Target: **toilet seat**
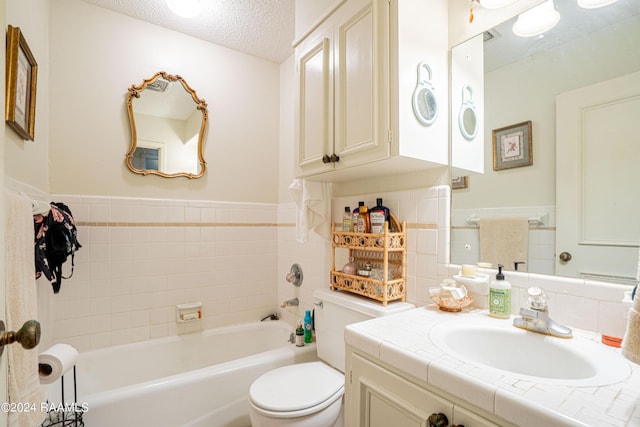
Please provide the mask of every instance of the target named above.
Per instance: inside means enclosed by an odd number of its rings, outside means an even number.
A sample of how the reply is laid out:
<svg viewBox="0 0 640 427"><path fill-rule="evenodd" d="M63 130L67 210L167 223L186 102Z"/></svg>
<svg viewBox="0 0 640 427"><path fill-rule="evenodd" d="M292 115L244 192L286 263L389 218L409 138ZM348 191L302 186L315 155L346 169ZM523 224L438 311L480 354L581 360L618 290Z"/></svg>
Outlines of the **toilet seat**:
<svg viewBox="0 0 640 427"><path fill-rule="evenodd" d="M318 412L334 403L344 395L344 375L338 371L321 362L305 363L285 366L265 373L252 384L249 393L250 402L257 411L273 418L287 418L300 417Z"/></svg>

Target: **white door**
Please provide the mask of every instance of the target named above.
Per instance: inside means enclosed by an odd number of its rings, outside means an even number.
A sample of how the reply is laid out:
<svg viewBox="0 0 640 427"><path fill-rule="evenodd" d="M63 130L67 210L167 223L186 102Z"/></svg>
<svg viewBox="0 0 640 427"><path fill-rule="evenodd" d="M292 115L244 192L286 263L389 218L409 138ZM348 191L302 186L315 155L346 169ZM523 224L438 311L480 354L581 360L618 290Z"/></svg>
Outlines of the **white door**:
<svg viewBox="0 0 640 427"><path fill-rule="evenodd" d="M640 234L640 133L637 128L640 117L640 71L559 95L556 100L557 130L556 198L557 216L556 249L556 274L563 276L591 278L612 281L634 283L633 279L636 275Z"/></svg>

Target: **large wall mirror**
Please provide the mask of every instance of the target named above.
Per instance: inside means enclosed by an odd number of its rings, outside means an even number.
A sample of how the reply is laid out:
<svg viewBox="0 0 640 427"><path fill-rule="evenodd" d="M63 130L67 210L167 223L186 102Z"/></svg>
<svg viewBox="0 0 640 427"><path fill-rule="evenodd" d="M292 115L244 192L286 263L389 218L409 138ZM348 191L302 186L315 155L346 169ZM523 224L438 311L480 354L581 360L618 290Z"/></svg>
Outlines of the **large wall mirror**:
<svg viewBox="0 0 640 427"><path fill-rule="evenodd" d="M520 264L518 270L546 274L634 284L638 265L638 249L640 245L640 139L637 127L640 109L640 0L622 0L598 9L581 9L575 0L555 0L555 7L562 17L558 25L542 35L524 38L513 35L514 18L484 33L484 174L468 174L466 187L452 189L451 264L474 264L481 261L481 246L494 244L490 237L480 242L479 222L482 217L525 217L530 220L525 264ZM492 131L528 121L532 122L533 165L495 171ZM507 270L515 270L515 265L504 265Z"/></svg>
<svg viewBox="0 0 640 427"><path fill-rule="evenodd" d="M203 152L208 114L206 102L198 97L195 92L181 76L160 72L145 80L139 85L132 85L128 90L127 105L132 137L130 149L126 156L126 164L132 172L145 175L153 174L165 177L179 177L198 178L204 175L206 167Z"/></svg>

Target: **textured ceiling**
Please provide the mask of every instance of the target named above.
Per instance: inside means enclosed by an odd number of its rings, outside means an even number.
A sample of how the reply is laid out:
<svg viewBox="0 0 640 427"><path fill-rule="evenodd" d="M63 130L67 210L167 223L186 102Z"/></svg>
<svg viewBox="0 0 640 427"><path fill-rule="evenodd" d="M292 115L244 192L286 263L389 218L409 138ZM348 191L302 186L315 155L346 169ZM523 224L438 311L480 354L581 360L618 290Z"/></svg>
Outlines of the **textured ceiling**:
<svg viewBox="0 0 640 427"><path fill-rule="evenodd" d="M291 46L294 35L294 0L201 0L202 10L201 15L191 19L181 18L170 11L164 0L82 0L89 3L148 22L229 48L278 63L282 62L294 52Z"/></svg>

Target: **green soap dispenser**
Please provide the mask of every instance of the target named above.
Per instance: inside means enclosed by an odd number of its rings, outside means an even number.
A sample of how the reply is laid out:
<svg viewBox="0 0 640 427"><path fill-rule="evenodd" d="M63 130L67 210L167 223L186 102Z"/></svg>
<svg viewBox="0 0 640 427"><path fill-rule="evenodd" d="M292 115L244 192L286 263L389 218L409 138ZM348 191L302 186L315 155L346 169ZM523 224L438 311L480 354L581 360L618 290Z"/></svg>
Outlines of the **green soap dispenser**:
<svg viewBox="0 0 640 427"><path fill-rule="evenodd" d="M498 267L498 273L495 279L491 281L489 288L489 313L491 317L506 319L510 318L511 310L511 284L505 280L504 275L502 272L503 265L499 264Z"/></svg>

